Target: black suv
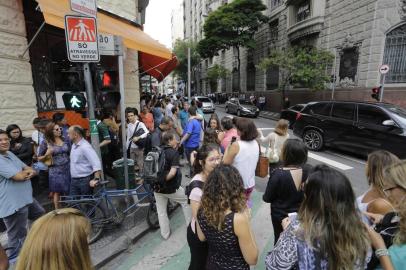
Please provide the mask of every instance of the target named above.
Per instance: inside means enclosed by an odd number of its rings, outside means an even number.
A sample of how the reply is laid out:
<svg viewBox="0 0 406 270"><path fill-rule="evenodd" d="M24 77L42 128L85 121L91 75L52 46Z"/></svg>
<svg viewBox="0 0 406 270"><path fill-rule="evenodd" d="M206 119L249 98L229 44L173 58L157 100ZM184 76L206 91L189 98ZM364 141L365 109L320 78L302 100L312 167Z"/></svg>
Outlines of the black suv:
<svg viewBox="0 0 406 270"><path fill-rule="evenodd" d="M382 103L350 102L333 101L329 102L311 102L297 115L293 130L295 135L302 138L308 149L315 151L321 150L324 146L328 146L359 154L366 156L371 152L378 149L382 149L387 150L395 154L400 158L406 158L406 110L391 104Z"/></svg>

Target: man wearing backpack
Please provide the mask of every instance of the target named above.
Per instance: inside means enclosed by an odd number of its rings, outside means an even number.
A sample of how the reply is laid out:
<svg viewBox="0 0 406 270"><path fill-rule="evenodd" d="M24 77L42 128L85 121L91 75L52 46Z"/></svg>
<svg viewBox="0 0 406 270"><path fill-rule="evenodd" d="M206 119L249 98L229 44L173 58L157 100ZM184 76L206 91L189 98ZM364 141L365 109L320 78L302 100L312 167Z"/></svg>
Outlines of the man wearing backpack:
<svg viewBox="0 0 406 270"><path fill-rule="evenodd" d="M180 204L182 208L186 222L186 224L189 224L191 217L191 210L188 204L188 200L184 190L181 186L182 176L180 169L179 154L177 150L178 142L175 135L172 131L167 131L162 134L161 148L164 156L164 161L162 173L159 174L158 185L155 186L154 196L155 196L158 218L162 237L166 240L169 238L170 234L169 220L167 210L168 199L169 199Z"/></svg>

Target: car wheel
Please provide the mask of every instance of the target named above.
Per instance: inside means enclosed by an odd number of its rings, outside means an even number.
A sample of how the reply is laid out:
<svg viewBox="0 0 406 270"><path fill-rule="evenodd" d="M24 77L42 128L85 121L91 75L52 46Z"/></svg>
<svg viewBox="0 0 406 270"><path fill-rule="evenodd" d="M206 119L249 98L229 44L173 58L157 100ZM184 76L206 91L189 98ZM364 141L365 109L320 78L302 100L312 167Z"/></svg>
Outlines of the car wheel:
<svg viewBox="0 0 406 270"><path fill-rule="evenodd" d="M227 105L225 108L225 112L228 113L229 113L229 109Z"/></svg>
<svg viewBox="0 0 406 270"><path fill-rule="evenodd" d="M303 141L306 146L309 150L316 151L318 151L322 149L323 145L323 138L322 134L318 131L313 129L310 129L305 132L303 136Z"/></svg>
<svg viewBox="0 0 406 270"><path fill-rule="evenodd" d="M237 110L237 116L240 117L241 117L241 111L239 110Z"/></svg>

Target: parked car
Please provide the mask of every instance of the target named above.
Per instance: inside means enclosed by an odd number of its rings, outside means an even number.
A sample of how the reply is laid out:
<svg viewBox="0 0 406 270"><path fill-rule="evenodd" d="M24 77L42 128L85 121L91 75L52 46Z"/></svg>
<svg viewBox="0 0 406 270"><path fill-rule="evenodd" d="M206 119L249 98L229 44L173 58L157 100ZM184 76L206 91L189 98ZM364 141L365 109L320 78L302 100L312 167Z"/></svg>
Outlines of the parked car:
<svg viewBox="0 0 406 270"><path fill-rule="evenodd" d="M215 110L215 106L213 102L210 98L203 96L198 96L194 97L194 99L202 103L202 109L204 113L213 113Z"/></svg>
<svg viewBox="0 0 406 270"><path fill-rule="evenodd" d="M291 129L296 120L296 116L297 117L299 112L301 112L306 105L307 104L297 104L281 111L280 118L280 119L284 119L289 121L289 128Z"/></svg>
<svg viewBox="0 0 406 270"><path fill-rule="evenodd" d="M242 99L234 98L230 98L226 103L225 109L226 113L234 113L238 115L236 116L250 116L257 117L259 114L259 110L257 106L253 105L251 101Z"/></svg>
<svg viewBox="0 0 406 270"><path fill-rule="evenodd" d="M384 103L348 102L335 101L333 102L316 102L310 103L299 113L293 128L294 134L302 138L308 149L316 151L321 150L324 146L328 146L359 154L366 156L371 152L375 150L382 149L387 150L395 154L400 158L406 158L406 110L392 104Z"/></svg>

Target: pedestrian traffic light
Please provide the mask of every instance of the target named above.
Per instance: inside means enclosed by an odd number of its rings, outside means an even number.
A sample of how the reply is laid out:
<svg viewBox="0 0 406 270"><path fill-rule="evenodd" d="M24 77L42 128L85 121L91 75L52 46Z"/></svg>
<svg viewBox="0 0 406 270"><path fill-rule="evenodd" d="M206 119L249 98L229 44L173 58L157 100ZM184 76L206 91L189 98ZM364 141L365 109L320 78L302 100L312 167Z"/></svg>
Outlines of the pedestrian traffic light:
<svg viewBox="0 0 406 270"><path fill-rule="evenodd" d="M105 109L116 109L120 102L120 97L121 99L120 93L116 91L101 91L98 96L98 100L100 105Z"/></svg>
<svg viewBox="0 0 406 270"><path fill-rule="evenodd" d="M377 101L381 100L380 99L380 93L382 86L377 87L372 88L371 92L372 91L371 97Z"/></svg>
<svg viewBox="0 0 406 270"><path fill-rule="evenodd" d="M85 96L81 93L74 93L70 92L72 93L64 93L62 97L66 110L70 110L79 111L84 110L86 106L86 100Z"/></svg>

